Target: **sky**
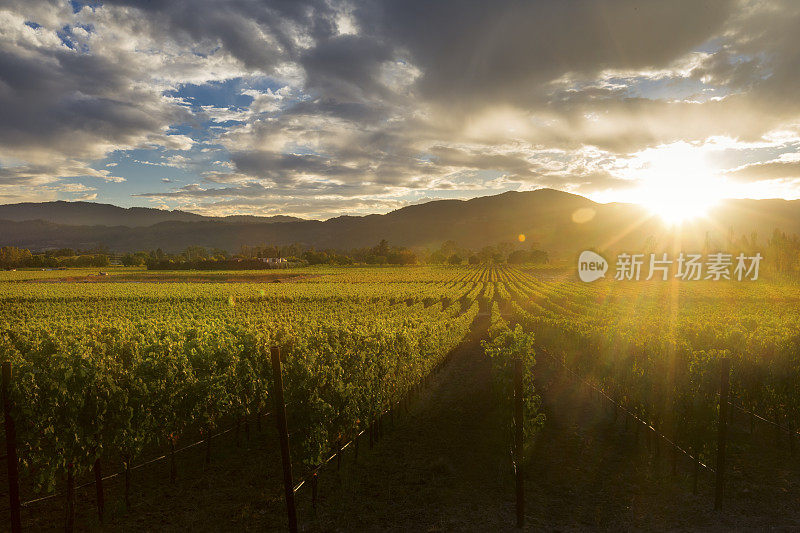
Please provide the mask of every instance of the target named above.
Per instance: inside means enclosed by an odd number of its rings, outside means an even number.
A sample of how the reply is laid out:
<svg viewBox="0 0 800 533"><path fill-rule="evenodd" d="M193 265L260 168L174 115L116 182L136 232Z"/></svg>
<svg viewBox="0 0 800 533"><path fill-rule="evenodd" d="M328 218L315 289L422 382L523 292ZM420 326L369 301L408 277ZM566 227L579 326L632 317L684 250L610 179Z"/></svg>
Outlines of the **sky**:
<svg viewBox="0 0 800 533"><path fill-rule="evenodd" d="M436 198L466 198L549 186L606 202L636 202L653 207L691 203L701 207L723 198L800 198L800 49L796 36L800 21L800 3L795 0L597 0L481 1L367 0L126 0L96 1L0 0L0 202L75 200L187 210L208 215L288 215L323 219L344 214L380 213Z"/></svg>

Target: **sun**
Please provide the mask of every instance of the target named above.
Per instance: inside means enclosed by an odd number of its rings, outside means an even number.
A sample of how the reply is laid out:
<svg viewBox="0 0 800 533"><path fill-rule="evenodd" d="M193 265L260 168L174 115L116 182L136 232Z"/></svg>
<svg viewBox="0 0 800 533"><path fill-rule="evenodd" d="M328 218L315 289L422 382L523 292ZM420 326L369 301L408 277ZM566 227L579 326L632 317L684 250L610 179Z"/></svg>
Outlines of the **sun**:
<svg viewBox="0 0 800 533"><path fill-rule="evenodd" d="M668 203L662 202L662 203L647 205L648 209L654 214L658 216L666 223L670 225L678 225L697 218L706 216L711 205L689 205L682 203Z"/></svg>
<svg viewBox="0 0 800 533"><path fill-rule="evenodd" d="M641 205L670 225L678 225L696 218L706 216L722 197L725 183L709 166L703 151L687 143L681 142L639 152L633 162L632 175L640 184L631 193L631 200Z"/></svg>
<svg viewBox="0 0 800 533"><path fill-rule="evenodd" d="M713 196L688 190L676 190L671 189L658 191L651 190L638 202L659 218L669 225L678 225L708 215L709 210L718 202Z"/></svg>

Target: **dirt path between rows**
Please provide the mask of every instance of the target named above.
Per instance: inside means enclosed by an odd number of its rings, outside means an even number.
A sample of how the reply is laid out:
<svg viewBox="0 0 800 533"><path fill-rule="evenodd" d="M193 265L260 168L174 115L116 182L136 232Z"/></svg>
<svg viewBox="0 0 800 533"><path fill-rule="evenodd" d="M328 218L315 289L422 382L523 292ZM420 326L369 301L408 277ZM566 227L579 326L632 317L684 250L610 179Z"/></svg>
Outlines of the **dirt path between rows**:
<svg viewBox="0 0 800 533"><path fill-rule="evenodd" d="M419 398L410 413L398 421L371 453L363 454L355 465L353 455L346 457L347 467L340 472L321 473L319 488L320 500L315 513L310 507L307 494L301 501L301 524L307 529L317 531L479 531L510 529L514 516L510 461L502 451L507 445L492 396L491 367L479 343L488 326L488 317L480 315L473 325L470 339L455 350L449 362Z"/></svg>

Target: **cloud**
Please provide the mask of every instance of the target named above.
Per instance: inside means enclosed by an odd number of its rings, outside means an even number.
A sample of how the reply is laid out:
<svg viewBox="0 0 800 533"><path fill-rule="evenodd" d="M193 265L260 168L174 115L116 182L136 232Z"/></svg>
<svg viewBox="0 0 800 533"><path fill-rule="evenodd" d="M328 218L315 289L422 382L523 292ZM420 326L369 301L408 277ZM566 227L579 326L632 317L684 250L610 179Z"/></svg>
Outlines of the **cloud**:
<svg viewBox="0 0 800 533"><path fill-rule="evenodd" d="M118 183L126 181L124 177L112 175L110 170L105 169L99 170L89 167L77 160L62 160L54 164L45 163L39 164L26 164L11 166L0 166L0 184L37 185L60 181L52 176L75 177L80 176L96 178L111 183Z"/></svg>
<svg viewBox="0 0 800 533"><path fill-rule="evenodd" d="M795 153L793 154L785 154L780 158L770 161L753 163L741 166L726 172L727 176L740 181L749 182L761 181L779 179L796 178L800 179L800 154Z"/></svg>
<svg viewBox="0 0 800 533"><path fill-rule="evenodd" d="M24 187L53 186L77 179L100 186L104 200L114 190L110 183L127 177L136 198L214 213L289 209L328 214L338 204L342 210L383 209L402 204L421 191L433 198L442 193L550 186L591 195L631 189L637 180L623 171L627 161L646 150L684 142L698 148L733 139L726 149L725 176L742 182L797 177L797 163L781 158L799 138L800 104L794 93L800 82L800 50L795 44L800 5L790 0L676 0L669 2L626 0L565 0L558 2L473 2L406 0L105 0L74 12L69 2L6 0L0 8L0 184L3 199L24 195ZM138 148L132 157L150 167L129 176L103 158ZM151 190L149 183L159 182L158 166L172 166L187 186L166 191ZM752 159L755 145L762 146L761 159Z"/></svg>
<svg viewBox="0 0 800 533"><path fill-rule="evenodd" d="M6 184L13 183L20 187L32 187L45 183L54 183L65 177L99 178L109 182L125 181L124 177L93 169L89 164L112 151L154 145L184 150L192 141L186 137L167 134L170 124L184 120L188 117L183 109L164 98L160 88L146 83L148 75L139 70L136 62L92 52L92 45L98 34L88 26L78 25L76 16L62 3L11 3L0 8L0 141L0 180ZM37 28L25 23L32 20L37 22Z"/></svg>
<svg viewBox="0 0 800 533"><path fill-rule="evenodd" d="M736 4L731 0L716 0L699 4L692 0L661 2L570 0L559 2L521 2L506 0L488 3L477 2L466 4L457 1L429 2L422 0L391 0L371 18L380 22L374 31L377 36L386 32L396 44L408 50L412 61L421 70L420 87L422 93L440 102L471 106L495 102L528 103L546 96L547 84L566 75L596 76L606 69L651 69L667 65L706 41L720 30Z"/></svg>

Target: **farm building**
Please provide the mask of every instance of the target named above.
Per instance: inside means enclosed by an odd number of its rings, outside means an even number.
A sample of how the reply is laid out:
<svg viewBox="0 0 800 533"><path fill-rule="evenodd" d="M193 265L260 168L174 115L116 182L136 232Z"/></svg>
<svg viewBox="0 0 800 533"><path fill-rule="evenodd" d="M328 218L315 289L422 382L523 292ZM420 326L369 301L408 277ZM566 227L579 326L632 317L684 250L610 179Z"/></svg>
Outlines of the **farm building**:
<svg viewBox="0 0 800 533"><path fill-rule="evenodd" d="M276 265L283 264L287 263L286 259L282 258L279 258L272 257L268 258L260 258L261 261L270 265Z"/></svg>

